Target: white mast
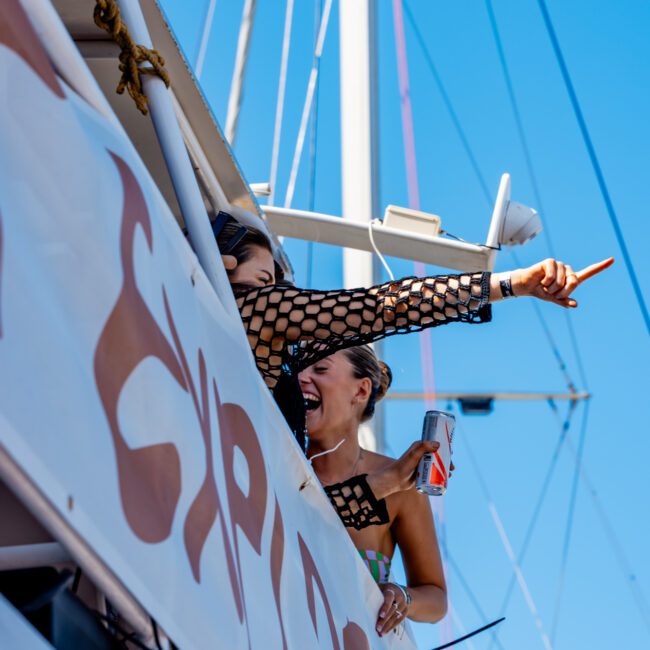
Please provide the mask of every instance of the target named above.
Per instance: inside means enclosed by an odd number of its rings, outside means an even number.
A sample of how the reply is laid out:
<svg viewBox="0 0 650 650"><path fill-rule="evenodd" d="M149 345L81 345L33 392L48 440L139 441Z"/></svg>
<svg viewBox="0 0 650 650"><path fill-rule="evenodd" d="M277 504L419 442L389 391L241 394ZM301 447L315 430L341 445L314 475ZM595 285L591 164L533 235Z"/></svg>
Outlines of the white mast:
<svg viewBox="0 0 650 650"><path fill-rule="evenodd" d="M226 137L232 148L234 145L237 125L241 106L244 76L251 38L256 5L256 0L245 0L237 47L236 60L231 84L225 130Z"/></svg>
<svg viewBox="0 0 650 650"><path fill-rule="evenodd" d="M375 0L347 0L339 4L340 32L341 156L342 170L342 215L344 219L366 223L378 215L377 67L376 62L376 11ZM346 288L372 285L374 280L372 254L354 249L343 248L343 280ZM381 450L383 446L382 418L380 413L375 419L375 432L362 432L362 442L369 447Z"/></svg>

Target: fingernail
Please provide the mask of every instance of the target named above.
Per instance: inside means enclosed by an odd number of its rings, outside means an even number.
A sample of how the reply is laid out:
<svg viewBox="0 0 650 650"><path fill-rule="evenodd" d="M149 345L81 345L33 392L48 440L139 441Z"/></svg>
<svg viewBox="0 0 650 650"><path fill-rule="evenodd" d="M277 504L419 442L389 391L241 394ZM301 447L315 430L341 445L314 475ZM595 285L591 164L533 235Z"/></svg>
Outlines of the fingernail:
<svg viewBox="0 0 650 650"><path fill-rule="evenodd" d="M384 612L380 612L379 616L381 617L379 618L385 618L386 613Z"/></svg>

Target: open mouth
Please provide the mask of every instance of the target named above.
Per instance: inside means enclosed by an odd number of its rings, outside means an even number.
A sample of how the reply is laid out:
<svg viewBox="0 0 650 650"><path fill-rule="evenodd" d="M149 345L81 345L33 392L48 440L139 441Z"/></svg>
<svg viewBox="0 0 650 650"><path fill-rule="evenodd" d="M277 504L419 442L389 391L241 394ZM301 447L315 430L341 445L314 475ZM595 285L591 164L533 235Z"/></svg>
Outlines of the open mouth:
<svg viewBox="0 0 650 650"><path fill-rule="evenodd" d="M322 401L319 397L312 393L303 393L304 406L307 411L311 411L316 409L322 405Z"/></svg>

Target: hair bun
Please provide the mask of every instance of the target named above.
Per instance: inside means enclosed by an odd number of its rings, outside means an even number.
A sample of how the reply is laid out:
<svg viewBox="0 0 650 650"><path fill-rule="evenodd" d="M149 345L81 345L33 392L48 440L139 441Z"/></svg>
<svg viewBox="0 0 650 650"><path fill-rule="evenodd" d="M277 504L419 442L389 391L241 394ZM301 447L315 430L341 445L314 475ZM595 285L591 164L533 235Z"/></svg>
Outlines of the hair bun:
<svg viewBox="0 0 650 650"><path fill-rule="evenodd" d="M376 397L377 401L381 400L386 394L392 382L392 372L390 368L384 361L378 360L378 363L381 371L381 375L380 384L377 393Z"/></svg>

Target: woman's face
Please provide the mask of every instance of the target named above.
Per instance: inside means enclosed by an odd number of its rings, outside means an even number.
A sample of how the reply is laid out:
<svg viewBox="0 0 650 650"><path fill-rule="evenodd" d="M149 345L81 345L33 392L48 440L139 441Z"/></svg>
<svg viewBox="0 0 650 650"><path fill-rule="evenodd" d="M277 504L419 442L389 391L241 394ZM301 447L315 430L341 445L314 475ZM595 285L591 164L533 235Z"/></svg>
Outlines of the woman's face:
<svg viewBox="0 0 650 650"><path fill-rule="evenodd" d="M307 405L307 430L310 437L316 439L320 434L336 430L343 430L353 424L358 425L371 391L372 385L369 378L357 379L354 375L353 367L344 351L339 351L314 364L300 373L299 378L301 389Z"/></svg>
<svg viewBox="0 0 650 650"><path fill-rule="evenodd" d="M275 269L274 260L271 252L260 246L254 245L249 248L249 257L245 262L239 263L229 276L230 282L234 284L243 284L255 287L263 287L275 284Z"/></svg>

